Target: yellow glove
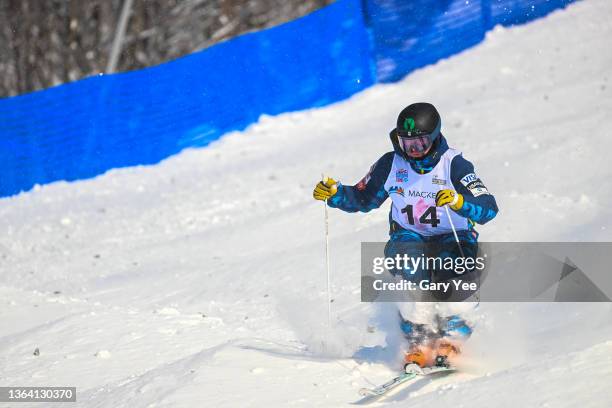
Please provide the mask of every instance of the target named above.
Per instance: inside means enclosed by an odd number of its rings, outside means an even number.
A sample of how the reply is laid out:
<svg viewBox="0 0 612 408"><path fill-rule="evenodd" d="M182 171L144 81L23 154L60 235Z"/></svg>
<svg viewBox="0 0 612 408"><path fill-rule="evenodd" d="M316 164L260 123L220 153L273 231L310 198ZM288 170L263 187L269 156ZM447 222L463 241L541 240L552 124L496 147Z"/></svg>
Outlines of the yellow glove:
<svg viewBox="0 0 612 408"><path fill-rule="evenodd" d="M313 192L313 197L317 200L326 200L330 198L336 194L337 190L337 182L332 178L324 177L324 180L319 182L316 186Z"/></svg>
<svg viewBox="0 0 612 408"><path fill-rule="evenodd" d="M455 191L446 189L440 191L436 194L435 203L436 201L436 206L441 207L448 204L452 210L460 210L463 206L464 200L463 196Z"/></svg>

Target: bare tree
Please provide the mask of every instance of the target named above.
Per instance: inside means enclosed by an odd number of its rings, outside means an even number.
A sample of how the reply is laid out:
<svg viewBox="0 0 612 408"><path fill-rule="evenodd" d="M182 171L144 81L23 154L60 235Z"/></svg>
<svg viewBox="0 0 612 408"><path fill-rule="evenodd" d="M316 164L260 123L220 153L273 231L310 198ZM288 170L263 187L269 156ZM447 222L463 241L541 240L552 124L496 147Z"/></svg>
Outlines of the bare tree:
<svg viewBox="0 0 612 408"><path fill-rule="evenodd" d="M104 72L108 59L123 0L0 0L0 96L10 96L40 89ZM328 4L333 0L135 0L133 6L117 68L120 72L158 64L207 47L218 42L245 32L264 28L294 19Z"/></svg>

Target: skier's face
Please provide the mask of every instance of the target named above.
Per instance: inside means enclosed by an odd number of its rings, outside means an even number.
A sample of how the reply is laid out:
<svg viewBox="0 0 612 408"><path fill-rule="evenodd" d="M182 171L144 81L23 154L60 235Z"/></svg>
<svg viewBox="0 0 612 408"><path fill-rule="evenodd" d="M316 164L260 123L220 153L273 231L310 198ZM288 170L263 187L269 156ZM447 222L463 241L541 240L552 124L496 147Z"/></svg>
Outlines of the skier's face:
<svg viewBox="0 0 612 408"><path fill-rule="evenodd" d="M431 139L431 135L427 134L409 137L403 136L398 131L398 140L400 148L402 149L407 156L417 159L422 158L427 155L433 144Z"/></svg>

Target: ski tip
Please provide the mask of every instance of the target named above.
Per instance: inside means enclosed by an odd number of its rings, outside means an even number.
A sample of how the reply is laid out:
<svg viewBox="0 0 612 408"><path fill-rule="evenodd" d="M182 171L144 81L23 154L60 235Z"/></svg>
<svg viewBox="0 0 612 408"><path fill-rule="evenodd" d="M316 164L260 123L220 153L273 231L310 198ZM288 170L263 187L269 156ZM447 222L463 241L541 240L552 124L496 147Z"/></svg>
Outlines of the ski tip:
<svg viewBox="0 0 612 408"><path fill-rule="evenodd" d="M379 395L372 390L368 388L362 388L360 389L359 390L359 395L363 397L374 396Z"/></svg>

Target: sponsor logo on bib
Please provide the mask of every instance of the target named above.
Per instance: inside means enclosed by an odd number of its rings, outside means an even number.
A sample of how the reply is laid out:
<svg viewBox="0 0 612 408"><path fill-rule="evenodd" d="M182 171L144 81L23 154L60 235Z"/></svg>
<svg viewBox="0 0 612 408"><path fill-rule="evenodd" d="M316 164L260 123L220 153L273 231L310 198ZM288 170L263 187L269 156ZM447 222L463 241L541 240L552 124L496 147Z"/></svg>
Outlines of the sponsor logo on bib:
<svg viewBox="0 0 612 408"><path fill-rule="evenodd" d="M411 197L417 197L425 199L429 198L430 199L435 199L436 193L434 192L428 191L424 191L408 190L408 196Z"/></svg>
<svg viewBox="0 0 612 408"><path fill-rule="evenodd" d="M446 185L446 182L448 182L444 179L440 179L436 176L434 175L432 178L432 184L442 185Z"/></svg>
<svg viewBox="0 0 612 408"><path fill-rule="evenodd" d="M400 183L407 182L408 180L408 170L406 169L400 169L396 171L396 182Z"/></svg>
<svg viewBox="0 0 612 408"><path fill-rule="evenodd" d="M389 194L398 194L404 197L405 195L403 188L400 186L391 186L389 189Z"/></svg>

